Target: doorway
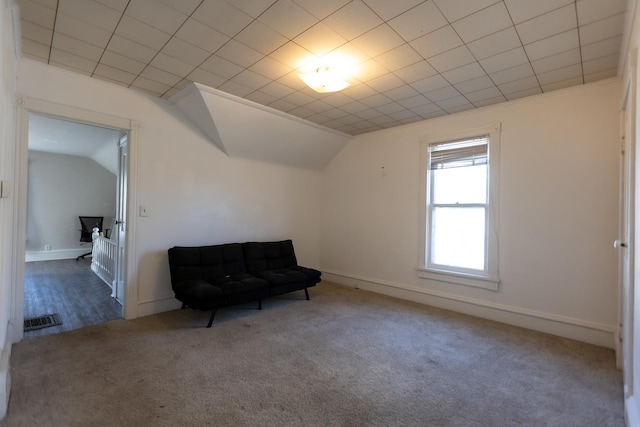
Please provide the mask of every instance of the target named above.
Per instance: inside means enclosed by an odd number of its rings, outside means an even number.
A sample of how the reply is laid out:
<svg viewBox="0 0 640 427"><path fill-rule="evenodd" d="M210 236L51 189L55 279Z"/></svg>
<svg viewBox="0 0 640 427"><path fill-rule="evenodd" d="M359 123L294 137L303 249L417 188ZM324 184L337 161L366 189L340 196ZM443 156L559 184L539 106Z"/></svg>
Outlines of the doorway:
<svg viewBox="0 0 640 427"><path fill-rule="evenodd" d="M118 185L127 170L119 168L120 142L127 139L124 131L65 120L36 113L29 113L27 214L26 229L25 302L25 337L47 335L93 325L122 317L121 295L116 296L116 281L103 274L110 269L115 277L116 257L97 256L102 251L117 247L117 239L125 237L114 232L116 219L125 217L117 211L119 193L126 197L126 190ZM81 233L80 216L99 219L101 237L91 242L90 235Z"/></svg>
<svg viewBox="0 0 640 427"><path fill-rule="evenodd" d="M135 200L136 154L139 126L137 122L127 119L58 104L18 95L16 114L16 183L15 188L17 225L13 233L16 251L16 255L12 273L14 290L11 317L11 331L14 343L24 338L24 305L25 261L27 233L26 221L27 215L28 183L28 147L30 114L34 113L53 118L63 120L116 130L127 136L126 155L128 160L122 172L126 179L122 196L123 201ZM127 224L127 234L123 236L122 248L123 252L120 262L121 274L121 316L127 319L137 318L137 285L133 279L135 269L128 266L136 266L136 258L134 249L135 241L130 237L135 235L136 218L131 209L132 203L125 203L124 217L114 218L114 222L122 225Z"/></svg>

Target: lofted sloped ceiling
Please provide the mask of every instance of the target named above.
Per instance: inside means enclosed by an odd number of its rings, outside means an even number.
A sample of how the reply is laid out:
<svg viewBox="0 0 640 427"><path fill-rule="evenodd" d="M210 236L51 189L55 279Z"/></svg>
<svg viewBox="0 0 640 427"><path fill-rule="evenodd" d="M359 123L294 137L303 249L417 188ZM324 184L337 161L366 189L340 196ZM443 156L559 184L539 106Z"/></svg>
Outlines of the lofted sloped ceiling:
<svg viewBox="0 0 640 427"><path fill-rule="evenodd" d="M20 7L23 56L168 99L193 82L243 98L338 131L355 135L617 76L624 31L627 0L16 0ZM348 89L333 94L319 94L304 85L297 73L305 60L334 52L350 57L355 64Z"/></svg>
<svg viewBox="0 0 640 427"><path fill-rule="evenodd" d="M275 110L193 82L172 98L172 102L206 135L224 152L231 157L238 157L316 170L322 170L349 140L351 136Z"/></svg>

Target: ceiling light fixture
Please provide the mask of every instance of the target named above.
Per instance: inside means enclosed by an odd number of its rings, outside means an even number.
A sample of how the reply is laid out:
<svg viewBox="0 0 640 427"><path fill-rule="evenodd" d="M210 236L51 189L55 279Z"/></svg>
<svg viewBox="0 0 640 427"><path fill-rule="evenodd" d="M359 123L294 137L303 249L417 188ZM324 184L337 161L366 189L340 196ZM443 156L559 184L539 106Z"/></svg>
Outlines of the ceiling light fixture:
<svg viewBox="0 0 640 427"><path fill-rule="evenodd" d="M309 72L299 74L299 77L312 89L319 93L326 93L339 91L344 89L350 85L350 83L344 80L343 76L334 69L330 68L327 66L318 66L316 69Z"/></svg>

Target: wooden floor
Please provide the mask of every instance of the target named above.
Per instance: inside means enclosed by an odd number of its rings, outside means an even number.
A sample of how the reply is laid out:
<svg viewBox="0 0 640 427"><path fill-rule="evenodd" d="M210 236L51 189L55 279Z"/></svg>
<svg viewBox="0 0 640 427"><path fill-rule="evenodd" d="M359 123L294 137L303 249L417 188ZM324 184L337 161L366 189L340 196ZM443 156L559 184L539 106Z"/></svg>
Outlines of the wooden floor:
<svg viewBox="0 0 640 427"><path fill-rule="evenodd" d="M26 332L24 338L41 336L71 330L102 323L122 317L122 307L116 300L111 297L111 289L90 269L91 257L86 259L27 262L25 269L25 294L24 315L25 319L56 313L60 315L63 324Z"/></svg>

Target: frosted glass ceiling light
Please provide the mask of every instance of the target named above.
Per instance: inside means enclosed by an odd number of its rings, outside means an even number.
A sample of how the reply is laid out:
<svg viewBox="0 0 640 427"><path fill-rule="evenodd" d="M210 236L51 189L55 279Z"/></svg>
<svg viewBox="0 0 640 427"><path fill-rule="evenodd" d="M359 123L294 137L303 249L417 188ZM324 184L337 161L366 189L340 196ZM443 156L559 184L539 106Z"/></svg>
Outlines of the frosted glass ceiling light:
<svg viewBox="0 0 640 427"><path fill-rule="evenodd" d="M350 85L347 81L344 80L340 73L337 73L327 66L319 66L314 70L304 73L300 73L299 76L308 86L317 92L322 93L335 92L344 89Z"/></svg>

